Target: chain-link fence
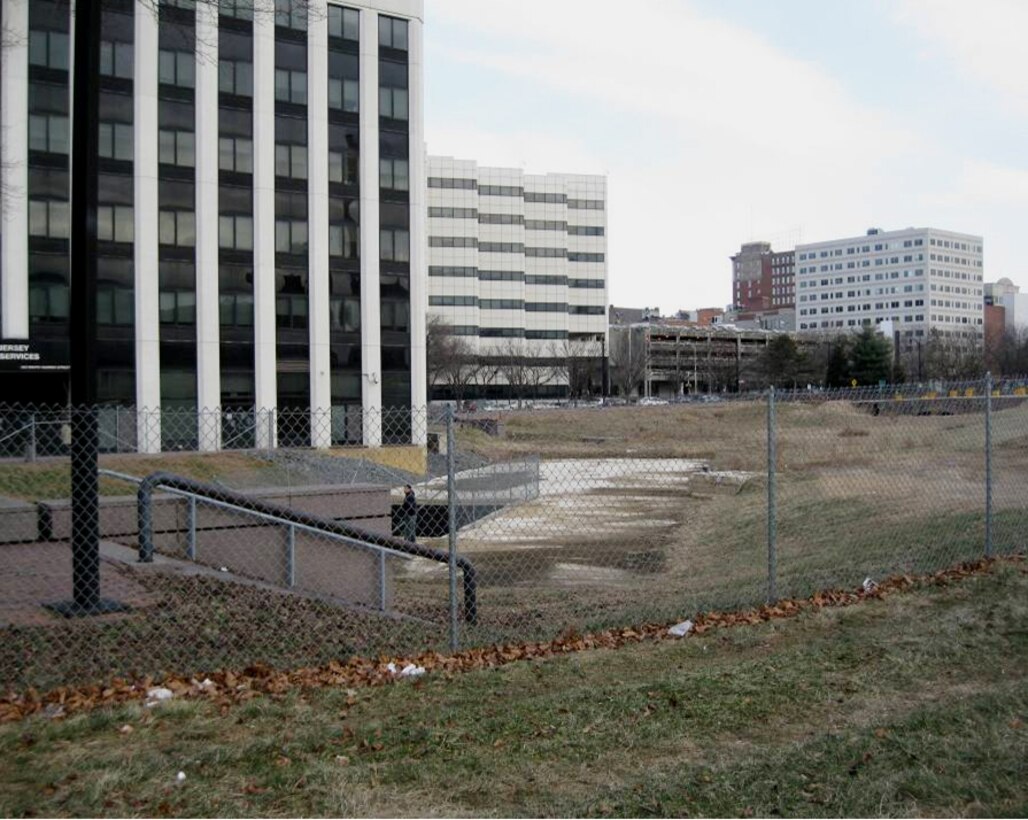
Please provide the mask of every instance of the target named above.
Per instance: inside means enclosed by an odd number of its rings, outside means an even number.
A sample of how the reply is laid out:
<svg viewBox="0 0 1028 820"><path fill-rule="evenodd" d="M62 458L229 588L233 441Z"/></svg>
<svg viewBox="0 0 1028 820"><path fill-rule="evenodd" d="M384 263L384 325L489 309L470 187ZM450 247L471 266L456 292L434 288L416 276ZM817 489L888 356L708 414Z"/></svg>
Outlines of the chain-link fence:
<svg viewBox="0 0 1028 820"><path fill-rule="evenodd" d="M100 442L99 503L89 510L71 502L87 476L73 476L69 454L76 416L66 408L0 406L0 685L43 687L123 676L200 675L221 668L306 666L359 655L401 654L510 641L543 640L574 631L683 619L699 611L747 606L835 587L851 588L897 573L921 573L985 555L1023 551L1028 520L1028 390L1021 380L829 392L798 391L637 407L570 408L460 414L450 408L372 413L353 408L312 411L90 409ZM91 520L99 533L98 549L78 536Z"/></svg>

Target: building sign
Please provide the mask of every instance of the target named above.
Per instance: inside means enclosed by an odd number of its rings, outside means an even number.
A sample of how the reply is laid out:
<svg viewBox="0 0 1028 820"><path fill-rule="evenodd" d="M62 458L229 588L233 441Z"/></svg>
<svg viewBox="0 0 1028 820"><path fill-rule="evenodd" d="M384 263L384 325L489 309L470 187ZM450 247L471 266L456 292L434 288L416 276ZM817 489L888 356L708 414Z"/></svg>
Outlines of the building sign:
<svg viewBox="0 0 1028 820"><path fill-rule="evenodd" d="M33 340L0 340L0 372L45 372L66 371L70 370L66 352L62 356L59 350L66 345L56 346Z"/></svg>

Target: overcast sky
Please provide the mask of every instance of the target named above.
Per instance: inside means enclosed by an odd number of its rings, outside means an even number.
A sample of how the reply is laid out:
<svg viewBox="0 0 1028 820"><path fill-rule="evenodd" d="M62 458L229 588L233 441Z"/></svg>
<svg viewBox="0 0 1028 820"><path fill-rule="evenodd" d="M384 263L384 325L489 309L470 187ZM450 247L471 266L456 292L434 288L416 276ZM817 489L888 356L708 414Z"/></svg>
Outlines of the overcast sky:
<svg viewBox="0 0 1028 820"><path fill-rule="evenodd" d="M429 152L540 172L606 173L609 187L609 295L620 306L658 306L663 310L724 305L730 300L730 256L743 241L766 239L778 250L813 241L862 234L870 226L888 229L929 226L983 235L986 281L1006 276L1028 289L1028 88L1028 0L539 0L425 0L426 133Z"/></svg>

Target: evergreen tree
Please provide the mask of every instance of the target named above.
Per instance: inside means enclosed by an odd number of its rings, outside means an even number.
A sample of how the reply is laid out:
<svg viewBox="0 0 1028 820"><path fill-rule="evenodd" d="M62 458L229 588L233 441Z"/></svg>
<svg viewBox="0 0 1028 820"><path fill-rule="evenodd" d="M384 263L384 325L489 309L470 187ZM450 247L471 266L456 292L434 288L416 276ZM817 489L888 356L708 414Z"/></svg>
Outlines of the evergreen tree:
<svg viewBox="0 0 1028 820"><path fill-rule="evenodd" d="M880 335L871 325L865 325L854 341L850 358L850 376L860 385L876 385L883 381L888 381L892 373L892 346L889 340Z"/></svg>
<svg viewBox="0 0 1028 820"><path fill-rule="evenodd" d="M849 341L846 337L838 337L831 342L831 349L828 359L825 377L825 385L830 388L837 388L849 386L850 382Z"/></svg>

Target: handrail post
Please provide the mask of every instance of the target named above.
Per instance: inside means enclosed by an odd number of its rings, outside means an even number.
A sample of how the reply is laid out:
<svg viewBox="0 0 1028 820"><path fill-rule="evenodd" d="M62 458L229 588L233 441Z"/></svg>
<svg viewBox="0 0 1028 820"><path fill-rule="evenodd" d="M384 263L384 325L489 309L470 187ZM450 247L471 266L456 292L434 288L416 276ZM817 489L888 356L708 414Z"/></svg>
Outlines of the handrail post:
<svg viewBox="0 0 1028 820"><path fill-rule="evenodd" d="M380 608L382 612L386 612L387 606L386 553L381 551L378 553L379 561L379 586Z"/></svg>
<svg viewBox="0 0 1028 820"><path fill-rule="evenodd" d="M286 529L286 578L287 586L291 588L295 586L295 526L289 525Z"/></svg>
<svg viewBox="0 0 1028 820"><path fill-rule="evenodd" d="M138 539L138 547L139 563L149 563L153 561L153 552L152 501L152 481L148 478L141 481L137 493Z"/></svg>
<svg viewBox="0 0 1028 820"><path fill-rule="evenodd" d="M190 496L187 501L187 557L195 562L196 556L197 514L196 497Z"/></svg>
<svg viewBox="0 0 1028 820"><path fill-rule="evenodd" d="M985 427L985 474L986 491L985 530L985 558L991 558L993 551L993 488L992 461L992 401L993 379L990 371L986 374Z"/></svg>

